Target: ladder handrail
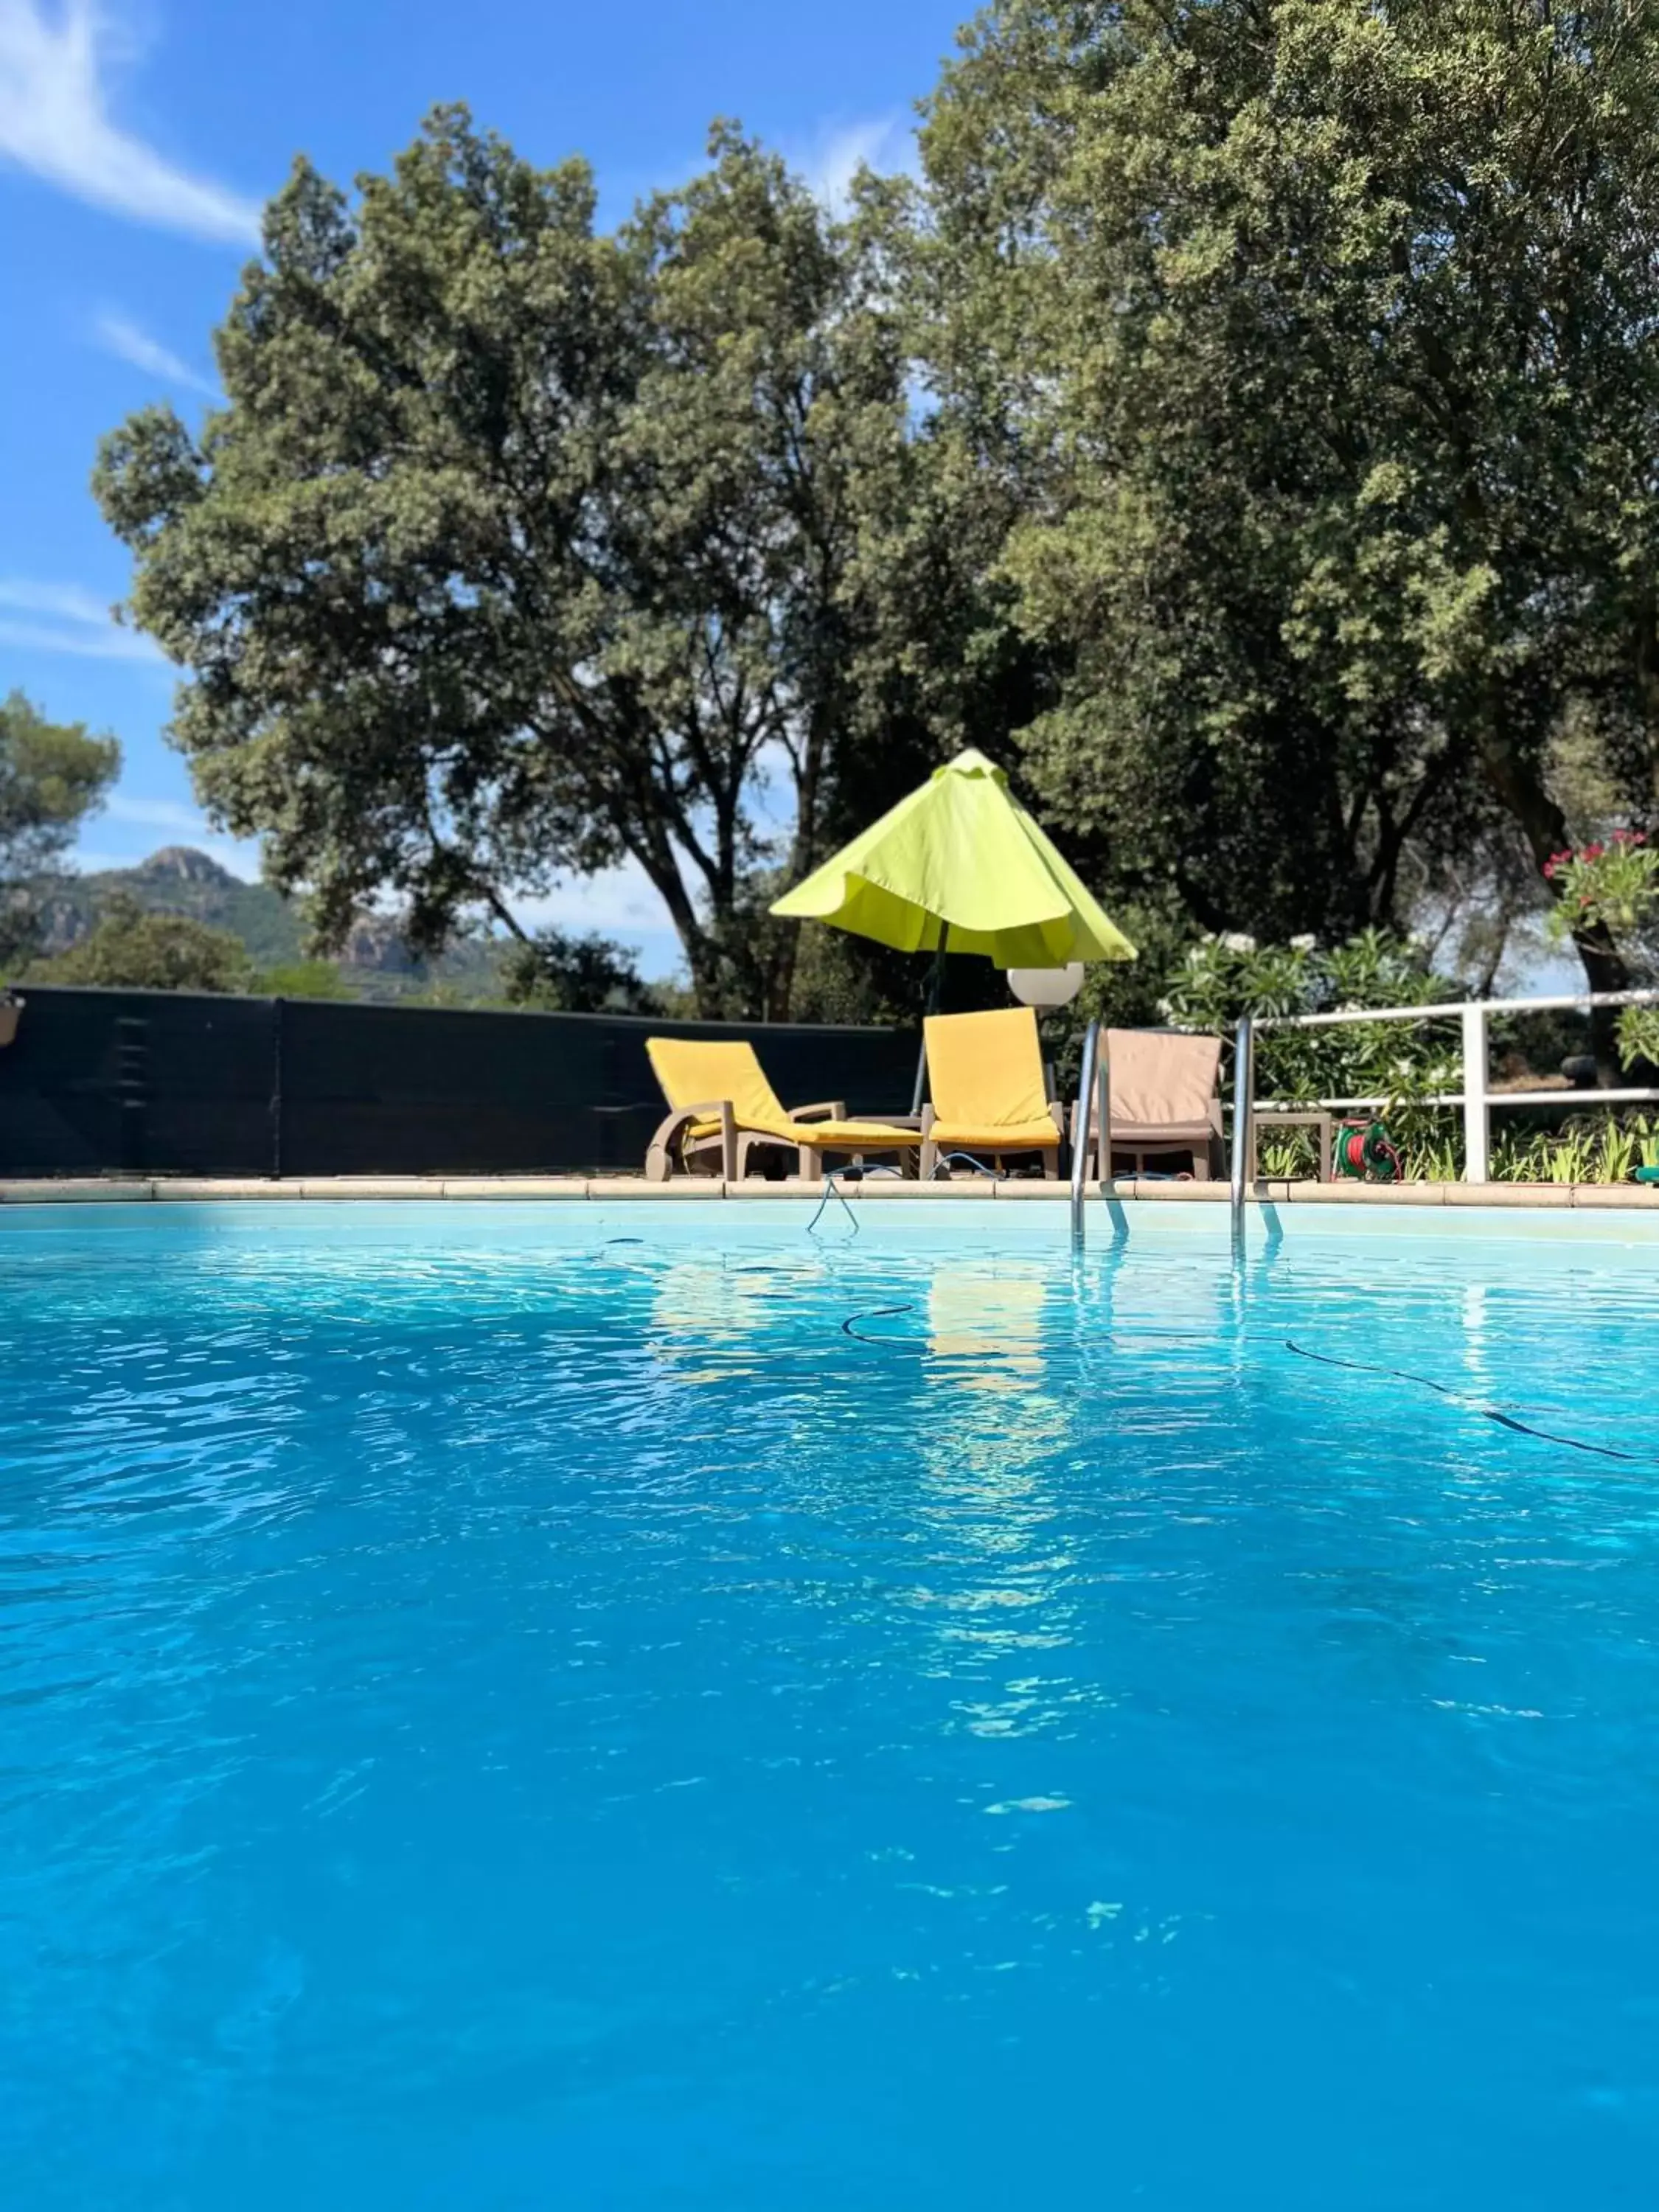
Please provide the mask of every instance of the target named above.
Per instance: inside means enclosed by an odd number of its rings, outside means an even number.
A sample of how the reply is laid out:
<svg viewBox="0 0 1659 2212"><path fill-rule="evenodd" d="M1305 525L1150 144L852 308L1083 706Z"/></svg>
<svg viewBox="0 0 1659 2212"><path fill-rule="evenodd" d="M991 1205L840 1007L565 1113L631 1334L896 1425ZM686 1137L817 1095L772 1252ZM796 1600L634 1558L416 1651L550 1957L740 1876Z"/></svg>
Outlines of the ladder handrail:
<svg viewBox="0 0 1659 2212"><path fill-rule="evenodd" d="M1090 1021L1085 1033L1079 1077L1079 1091L1073 1125L1070 1200L1072 1242L1074 1250L1081 1248L1085 1238L1084 1206L1091 1130L1094 1122L1098 1085L1097 1072L1101 1037L1101 1023L1097 1018Z"/></svg>
<svg viewBox="0 0 1659 2212"><path fill-rule="evenodd" d="M1253 1117L1253 1059L1254 1023L1248 1013L1239 1019L1236 1032L1233 1091L1233 1122L1231 1133L1231 1203L1232 1233L1237 1246L1243 1236L1245 1196L1249 1163L1250 1124Z"/></svg>

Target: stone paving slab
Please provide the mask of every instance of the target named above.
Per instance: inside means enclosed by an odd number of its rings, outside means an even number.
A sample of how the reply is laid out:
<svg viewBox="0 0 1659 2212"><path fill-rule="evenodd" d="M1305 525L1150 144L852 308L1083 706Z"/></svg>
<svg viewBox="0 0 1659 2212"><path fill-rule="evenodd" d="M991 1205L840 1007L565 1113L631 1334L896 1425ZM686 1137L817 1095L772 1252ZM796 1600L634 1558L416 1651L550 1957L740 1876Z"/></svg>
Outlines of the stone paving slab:
<svg viewBox="0 0 1659 2212"><path fill-rule="evenodd" d="M441 1187L445 1199L470 1200L586 1200L589 1194L588 1179L576 1176L554 1178L526 1176L496 1177L444 1177Z"/></svg>
<svg viewBox="0 0 1659 2212"><path fill-rule="evenodd" d="M46 1181L9 1181L0 1183L0 1203L129 1203L149 1200L153 1194L151 1183L145 1182L79 1178L67 1178Z"/></svg>

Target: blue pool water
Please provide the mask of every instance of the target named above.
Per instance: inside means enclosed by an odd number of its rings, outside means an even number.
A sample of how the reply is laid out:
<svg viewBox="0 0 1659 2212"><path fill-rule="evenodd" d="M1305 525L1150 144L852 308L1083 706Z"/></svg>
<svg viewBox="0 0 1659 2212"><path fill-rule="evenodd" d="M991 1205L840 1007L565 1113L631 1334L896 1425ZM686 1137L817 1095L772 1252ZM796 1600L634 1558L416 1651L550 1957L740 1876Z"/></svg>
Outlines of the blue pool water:
<svg viewBox="0 0 1659 2212"><path fill-rule="evenodd" d="M1651 2205L1659 2169L1659 1459L1650 1397L1659 1249L1608 1222L1288 1224L1235 1271L1209 1208L1138 1209L1127 1246L1097 1240L1074 1276L1057 1211L979 1204L827 1216L811 1241L799 1206L20 1209L0 1229L0 2173L27 2212L701 2207L728 2212L1047 2204L1322 2212Z"/></svg>

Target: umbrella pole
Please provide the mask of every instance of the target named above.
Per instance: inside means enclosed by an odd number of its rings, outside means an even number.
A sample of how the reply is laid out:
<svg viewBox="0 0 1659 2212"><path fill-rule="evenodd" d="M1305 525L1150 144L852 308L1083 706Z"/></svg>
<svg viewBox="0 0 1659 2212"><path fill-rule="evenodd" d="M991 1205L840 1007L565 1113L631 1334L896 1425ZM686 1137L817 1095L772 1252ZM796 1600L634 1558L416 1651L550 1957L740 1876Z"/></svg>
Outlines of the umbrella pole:
<svg viewBox="0 0 1659 2212"><path fill-rule="evenodd" d="M942 922L939 947L930 975L925 1011L930 1014L941 1012L949 929L948 922ZM927 1063L925 1030L919 1052L911 1113L918 1116L921 1112L927 1085Z"/></svg>

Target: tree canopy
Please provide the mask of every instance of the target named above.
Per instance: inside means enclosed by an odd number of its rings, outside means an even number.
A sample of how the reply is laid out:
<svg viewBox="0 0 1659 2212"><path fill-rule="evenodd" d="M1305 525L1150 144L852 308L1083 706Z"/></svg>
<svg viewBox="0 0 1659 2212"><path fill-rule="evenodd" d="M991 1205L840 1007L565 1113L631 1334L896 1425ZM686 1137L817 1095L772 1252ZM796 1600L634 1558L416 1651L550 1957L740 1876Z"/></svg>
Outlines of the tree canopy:
<svg viewBox="0 0 1659 2212"><path fill-rule="evenodd" d="M0 703L0 962L15 963L28 952L37 937L42 882L66 855L83 820L99 804L120 769L119 748L112 739L92 737L83 725L52 723L23 694L15 690Z"/></svg>
<svg viewBox="0 0 1659 2212"><path fill-rule="evenodd" d="M252 988L256 975L240 938L185 915L150 912L126 894L109 900L95 927L79 943L32 970L38 980L58 984L175 991L240 993Z"/></svg>
<svg viewBox="0 0 1659 2212"><path fill-rule="evenodd" d="M439 110L390 172L344 193L302 161L267 212L264 244L216 339L226 404L194 434L169 410L146 410L106 440L95 480L106 515L135 554L134 612L185 672L173 728L206 805L234 831L261 836L273 880L307 890L323 945L373 898L395 897L421 947L482 911L521 938L513 899L629 857L665 902L705 1014L891 1001L906 984L856 953L804 957L765 902L963 741L1000 757L1145 946L1139 994L1200 929L1345 937L1421 921L1489 981L1513 924L1545 898L1540 865L1571 837L1650 820L1659 775L1659 0L1596 0L1562 14L1526 0L1000 0L970 29L927 108L918 184L864 179L839 214L736 125L716 126L706 171L604 234L584 163L538 170L455 109ZM1594 924L1575 938L1593 981L1620 981L1617 948Z"/></svg>
<svg viewBox="0 0 1659 2212"><path fill-rule="evenodd" d="M703 1003L766 1010L752 934L732 927L746 876L783 824L795 866L806 865L858 724L861 660L879 645L860 608L859 544L871 499L893 498L907 460L905 373L884 289L878 220L838 223L780 163L730 127L717 128L707 173L647 203L612 237L595 231L593 181L581 161L538 172L452 109L437 114L387 178L363 178L356 205L302 161L266 216L264 258L252 267L216 343L228 404L196 439L169 409L147 410L106 441L96 482L107 515L136 554L135 613L188 672L173 728L206 801L235 830L262 836L274 880L311 884L325 941L376 890L400 894L417 945L439 942L464 908L481 905L515 931L508 896L632 855L667 904Z"/></svg>
<svg viewBox="0 0 1659 2212"><path fill-rule="evenodd" d="M550 927L507 948L501 959L501 979L508 1003L544 1012L646 1013L654 1010L653 995L641 977L634 957L627 947L597 933L574 934Z"/></svg>
<svg viewBox="0 0 1659 2212"><path fill-rule="evenodd" d="M1021 510L1004 552L1024 623L1062 671L1062 696L1027 732L1031 770L1053 820L1110 842L1120 875L1164 882L1197 919L1278 935L1399 920L1439 860L1496 836L1536 870L1565 836L1550 754L1571 714L1589 720L1629 809L1653 806L1659 357L1656 353L1659 14L1644 3L1540 9L1529 0L1218 0L1201 8L1006 0L980 21L933 104L927 131L935 356L943 401L969 426L987 466L1016 476ZM1594 980L1617 979L1604 941L1580 942Z"/></svg>

